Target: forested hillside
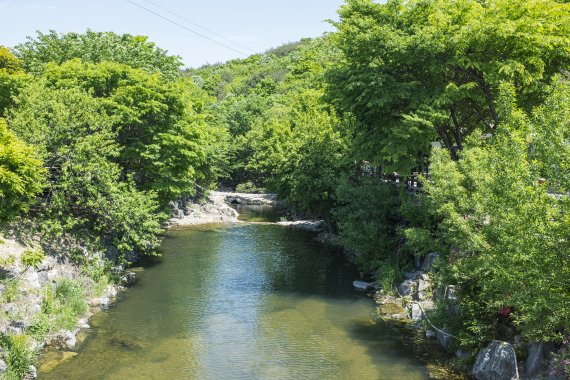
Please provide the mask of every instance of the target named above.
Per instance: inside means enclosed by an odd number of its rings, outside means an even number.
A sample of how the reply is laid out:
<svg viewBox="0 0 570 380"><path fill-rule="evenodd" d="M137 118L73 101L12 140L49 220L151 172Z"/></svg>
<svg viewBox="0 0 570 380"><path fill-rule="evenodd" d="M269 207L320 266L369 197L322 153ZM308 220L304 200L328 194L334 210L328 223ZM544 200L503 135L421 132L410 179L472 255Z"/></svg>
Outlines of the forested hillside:
<svg viewBox="0 0 570 380"><path fill-rule="evenodd" d="M452 285L457 292L458 308L440 299L430 317L458 337L451 348L474 353L493 339L555 342L563 371L570 372L567 362L570 326L570 4L553 0L438 0L374 2L370 0L346 0L332 34L288 44L245 59L180 71L181 62L142 37L92 32L74 34L40 33L12 50L0 47L0 220L11 227L28 220L47 243L70 238L91 249L105 250L109 259L124 263L139 254L155 254L171 202L201 194L218 186L246 192L271 191L284 198L293 214L324 219L342 246L358 255L358 264L364 272L376 272L386 294L392 292L405 271L413 268L414 258L438 251L434 272L436 289ZM418 181L418 185L404 186L407 180ZM77 261L90 261L78 253Z"/></svg>

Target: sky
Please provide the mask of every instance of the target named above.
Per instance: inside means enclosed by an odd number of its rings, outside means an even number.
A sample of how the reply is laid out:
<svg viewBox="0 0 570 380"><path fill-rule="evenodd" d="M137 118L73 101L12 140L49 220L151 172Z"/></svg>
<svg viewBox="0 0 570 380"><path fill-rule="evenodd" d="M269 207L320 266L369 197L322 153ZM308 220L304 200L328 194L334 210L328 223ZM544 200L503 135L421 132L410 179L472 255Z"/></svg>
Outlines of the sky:
<svg viewBox="0 0 570 380"><path fill-rule="evenodd" d="M112 31L119 34L146 35L149 39L170 54L180 56L185 66L196 67L242 57L306 37L316 37L334 28L324 20L338 18L336 11L344 0L109 0L0 0L0 45L11 47L26 41L26 36L36 36L36 31L47 32L54 29L59 33L92 31ZM206 36L209 40L193 33L189 29ZM163 18L169 19L180 25L175 25ZM230 49L219 44L227 45Z"/></svg>

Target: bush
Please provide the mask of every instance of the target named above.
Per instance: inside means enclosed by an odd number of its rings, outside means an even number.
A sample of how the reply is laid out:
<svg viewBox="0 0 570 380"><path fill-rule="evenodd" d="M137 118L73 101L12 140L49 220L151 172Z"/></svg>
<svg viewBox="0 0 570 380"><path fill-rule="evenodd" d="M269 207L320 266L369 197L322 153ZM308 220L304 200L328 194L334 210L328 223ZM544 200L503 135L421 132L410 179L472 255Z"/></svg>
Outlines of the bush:
<svg viewBox="0 0 570 380"><path fill-rule="evenodd" d="M35 268L33 269L38 269L43 260L44 260L45 256L42 250L38 249L34 250L26 249L21 256L21 262L26 268L31 267Z"/></svg>

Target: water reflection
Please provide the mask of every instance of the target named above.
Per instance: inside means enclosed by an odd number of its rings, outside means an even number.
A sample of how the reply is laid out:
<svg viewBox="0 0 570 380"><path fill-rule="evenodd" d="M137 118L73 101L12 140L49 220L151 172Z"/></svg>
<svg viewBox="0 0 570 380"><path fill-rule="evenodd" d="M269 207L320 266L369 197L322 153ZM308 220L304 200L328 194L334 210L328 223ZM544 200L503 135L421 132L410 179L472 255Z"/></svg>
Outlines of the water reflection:
<svg viewBox="0 0 570 380"><path fill-rule="evenodd" d="M351 282L358 274L334 252L328 251L301 231L268 225L240 225L232 227L213 226L172 231L163 244L165 255L160 264L148 268L139 282L115 308L95 317L93 331L80 349L80 354L50 372L41 374L43 379L380 379L426 379L425 366L403 342L401 334L382 322L375 322L370 316L372 309L371 302L352 290Z"/></svg>

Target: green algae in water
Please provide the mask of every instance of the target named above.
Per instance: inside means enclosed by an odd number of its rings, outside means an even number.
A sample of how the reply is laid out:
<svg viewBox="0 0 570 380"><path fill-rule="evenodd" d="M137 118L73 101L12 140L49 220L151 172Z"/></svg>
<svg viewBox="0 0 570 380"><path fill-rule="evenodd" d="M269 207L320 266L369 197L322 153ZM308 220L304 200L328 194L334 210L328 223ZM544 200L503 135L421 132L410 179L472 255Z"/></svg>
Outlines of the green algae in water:
<svg viewBox="0 0 570 380"><path fill-rule="evenodd" d="M351 284L359 274L344 262L341 256L312 241L310 233L268 225L241 225L211 230L203 228L176 229L170 232L163 243L164 256L158 264L147 268L135 287L131 288L121 302L107 312L97 315L92 323L92 331L76 356L48 372L41 372L41 379L357 379L428 379L430 370L416 352L412 334L373 317L374 306L371 300L354 291Z"/></svg>

